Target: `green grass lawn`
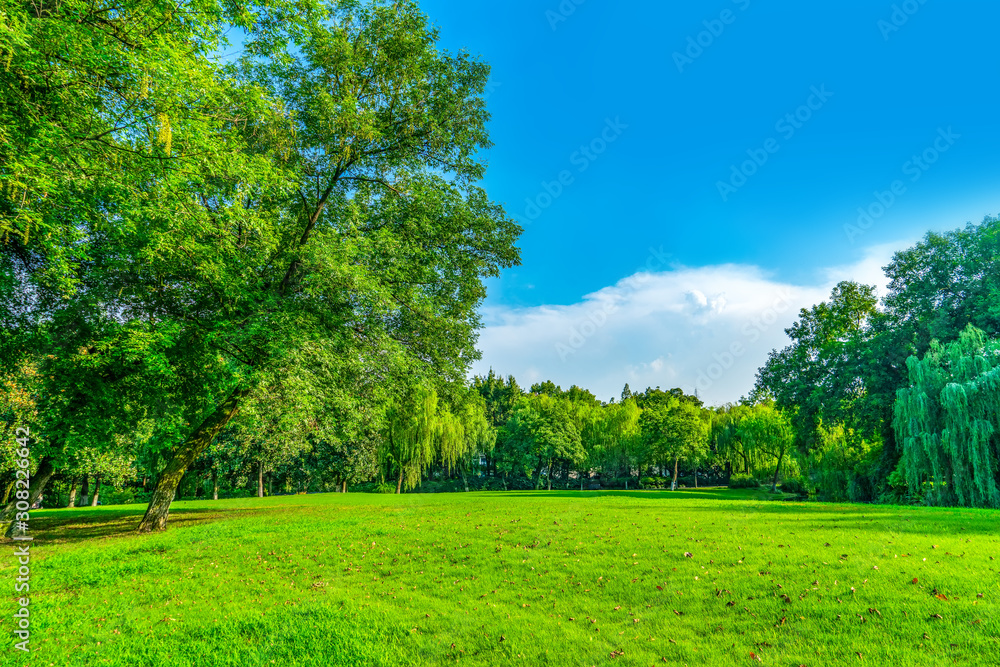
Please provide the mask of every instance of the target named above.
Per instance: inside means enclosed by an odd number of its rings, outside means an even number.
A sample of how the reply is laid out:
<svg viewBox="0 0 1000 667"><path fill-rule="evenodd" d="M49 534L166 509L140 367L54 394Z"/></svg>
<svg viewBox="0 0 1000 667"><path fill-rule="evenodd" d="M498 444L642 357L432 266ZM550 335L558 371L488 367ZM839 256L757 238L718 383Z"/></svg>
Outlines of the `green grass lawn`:
<svg viewBox="0 0 1000 667"><path fill-rule="evenodd" d="M6 647L0 665L114 665L128 666L471 665L810 665L1000 665L1000 512L763 501L757 493L707 489L670 492L534 492L402 495L337 494L175 503L167 533L141 536L132 533L144 508L135 505L33 512L32 653L28 660ZM0 573L9 591L0 626L11 637L15 558L0 558Z"/></svg>

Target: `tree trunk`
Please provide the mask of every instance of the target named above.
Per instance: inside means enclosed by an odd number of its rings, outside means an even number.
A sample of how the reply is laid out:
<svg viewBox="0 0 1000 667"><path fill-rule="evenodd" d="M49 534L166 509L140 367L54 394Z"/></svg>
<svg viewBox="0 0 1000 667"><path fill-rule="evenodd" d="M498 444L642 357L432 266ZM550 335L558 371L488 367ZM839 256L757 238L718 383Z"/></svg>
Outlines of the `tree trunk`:
<svg viewBox="0 0 1000 667"><path fill-rule="evenodd" d="M262 461L258 463L258 480L257 498L264 498L263 471L263 463Z"/></svg>
<svg viewBox="0 0 1000 667"><path fill-rule="evenodd" d="M348 492L348 488L346 478L342 483L342 493L346 494Z"/></svg>
<svg viewBox="0 0 1000 667"><path fill-rule="evenodd" d="M55 472L55 468L51 457L46 456L42 458L34 475L30 477L28 507L33 506L41 496L47 484ZM0 522L11 522L6 532L6 537L11 537L23 535L24 531L18 529L15 521L17 510L17 498L8 503L0 514Z"/></svg>
<svg viewBox="0 0 1000 667"><path fill-rule="evenodd" d="M99 494L101 482L101 475L96 475L94 482L94 489L93 494L90 505L92 507L98 506Z"/></svg>
<svg viewBox="0 0 1000 667"><path fill-rule="evenodd" d="M694 474L694 487L698 489L698 471L697 467L695 467Z"/></svg>
<svg viewBox="0 0 1000 667"><path fill-rule="evenodd" d="M537 466L534 477L533 490L537 490L539 486L541 474L543 469L544 463L541 457L539 457Z"/></svg>
<svg viewBox="0 0 1000 667"><path fill-rule="evenodd" d="M273 480L274 476L273 472L268 474L268 483L267 496L273 496Z"/></svg>
<svg viewBox="0 0 1000 667"><path fill-rule="evenodd" d="M548 490L551 491L552 489L552 461L550 460L548 468L547 478L548 484Z"/></svg>
<svg viewBox="0 0 1000 667"><path fill-rule="evenodd" d="M71 482L71 486L69 494L68 503L67 508L75 508L76 499L77 491L77 478L73 478Z"/></svg>
<svg viewBox="0 0 1000 667"><path fill-rule="evenodd" d="M399 473L399 475L397 485L397 489L396 493L401 495L401 490L403 478L403 470L401 466Z"/></svg>
<svg viewBox="0 0 1000 667"><path fill-rule="evenodd" d="M779 456L776 468L772 483L772 487L771 489L772 493L776 493L776 487L779 477L781 467L783 460L784 454L783 450Z"/></svg>
<svg viewBox="0 0 1000 667"><path fill-rule="evenodd" d="M677 489L678 469L679 457L675 457L674 466L672 485L672 491Z"/></svg>
<svg viewBox="0 0 1000 667"><path fill-rule="evenodd" d="M83 507L89 505L89 495L90 483L88 475L84 475L83 478L81 492L80 506Z"/></svg>
<svg viewBox="0 0 1000 667"><path fill-rule="evenodd" d="M218 500L219 483L218 480L218 473L217 469L213 469L212 472L213 496L212 500Z"/></svg>
<svg viewBox="0 0 1000 667"><path fill-rule="evenodd" d="M168 519L170 504L177 486L187 469L194 461L210 444L218 433L238 411L240 400L250 392L245 389L236 389L227 398L175 451L156 484L152 498L145 514L138 527L138 532L146 532L164 530Z"/></svg>

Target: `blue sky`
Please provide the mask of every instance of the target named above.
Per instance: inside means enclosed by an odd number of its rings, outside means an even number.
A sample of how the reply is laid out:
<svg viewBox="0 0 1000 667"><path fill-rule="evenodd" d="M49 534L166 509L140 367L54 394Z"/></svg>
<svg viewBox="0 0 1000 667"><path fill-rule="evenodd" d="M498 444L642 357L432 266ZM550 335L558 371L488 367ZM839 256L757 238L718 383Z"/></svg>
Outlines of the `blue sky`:
<svg viewBox="0 0 1000 667"><path fill-rule="evenodd" d="M994 45L1000 9L995 3L941 1L812 3L753 0L609 3L596 0L511 0L505 4L424 0L421 7L440 28L443 46L478 53L493 66L490 167L485 187L524 224L523 264L491 282L479 370L492 366L502 372L591 386L606 399L626 381L695 388L699 374L738 338L750 313L766 309L770 295L791 288L802 302L784 312L765 338L706 392L714 402L736 399L752 385L754 371L770 348L785 344L781 332L800 307L822 297L836 278L876 279L883 260L930 229L949 229L1000 212L1000 129L997 110L1000 52ZM560 354L557 332L566 340L590 317L601 296L614 292L623 304L634 300L697 306L704 300L721 320L657 319L654 311L612 315L572 355ZM713 280L720 275L744 283L750 275L760 277L765 303L759 304L739 286ZM693 349L684 340L693 332L716 343ZM657 280L625 282L645 265ZM672 339L661 339L664 325L680 329ZM858 226L859 206L873 215Z"/></svg>
<svg viewBox="0 0 1000 667"><path fill-rule="evenodd" d="M737 399L752 386L754 372L771 348L785 345L782 329L794 320L797 309L823 298L834 281L848 277L877 283L884 260L931 229L946 230L1000 212L1000 130L997 107L1000 54L994 44L1000 9L995 3L942 1L805 3L782 0L712 0L620 3L529 0L489 3L424 0L422 8L440 28L443 46L478 53L493 66L490 167L485 187L527 227L521 241L524 263L490 284L478 372L491 366L526 381L545 378L592 387L604 399L618 393L623 382L696 388L714 403ZM754 338L752 321L782 294L794 295L775 321ZM730 365L727 351L745 343L744 352ZM858 227L859 207L875 214ZM753 175L733 178L733 166Z"/></svg>

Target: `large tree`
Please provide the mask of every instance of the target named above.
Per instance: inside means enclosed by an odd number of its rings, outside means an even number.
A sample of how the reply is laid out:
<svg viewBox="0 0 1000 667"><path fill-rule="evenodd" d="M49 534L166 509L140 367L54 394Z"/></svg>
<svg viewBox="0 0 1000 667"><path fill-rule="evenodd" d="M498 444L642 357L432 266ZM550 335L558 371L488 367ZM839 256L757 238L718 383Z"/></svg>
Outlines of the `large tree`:
<svg viewBox="0 0 1000 667"><path fill-rule="evenodd" d="M504 460L502 465L505 472L517 472L529 476L533 490L538 488L543 475L546 471L550 489L553 466L564 463L574 467L584 462L586 455L571 403L568 399L533 393L521 398L500 435L504 445Z"/></svg>
<svg viewBox="0 0 1000 667"><path fill-rule="evenodd" d="M911 386L900 390L896 406L895 424L904 453L903 462L911 492L932 504L1000 508L1000 437L1000 342L987 338L982 331L971 326L956 341L944 346L934 341L922 359L911 356L907 362Z"/></svg>
<svg viewBox="0 0 1000 667"><path fill-rule="evenodd" d="M698 403L683 396L647 390L646 394L647 406L641 413L640 426L645 446L645 462L662 467L663 463L671 463L673 468L672 488L676 488L679 471L679 464L682 460L696 464L705 458L708 452L708 438L709 422Z"/></svg>
<svg viewBox="0 0 1000 667"><path fill-rule="evenodd" d="M304 348L335 375L338 366L364 354L374 376L389 382L406 372L459 379L473 358L483 279L516 262L517 226L474 184L484 174L478 151L488 146L483 92L489 68L464 54L452 56L436 48L437 35L413 3L363 7L344 2L316 12L307 31L291 33L284 55L249 53L233 70L233 76L266 91L273 113L245 119L237 135L254 168L202 181L187 204L172 210L142 210L147 232L130 253L143 259L120 280L131 306L138 312L188 324L228 362L217 391L162 473L140 530L163 529L173 491L183 473L275 365L285 367Z"/></svg>

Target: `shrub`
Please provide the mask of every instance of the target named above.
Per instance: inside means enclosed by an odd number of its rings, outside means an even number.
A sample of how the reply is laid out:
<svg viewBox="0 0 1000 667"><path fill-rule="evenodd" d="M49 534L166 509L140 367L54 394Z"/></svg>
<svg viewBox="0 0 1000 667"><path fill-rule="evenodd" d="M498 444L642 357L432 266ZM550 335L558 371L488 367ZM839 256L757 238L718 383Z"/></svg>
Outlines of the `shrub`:
<svg viewBox="0 0 1000 667"><path fill-rule="evenodd" d="M382 482L377 485L374 490L375 493L387 494L391 494L396 492L396 487L391 484L386 482Z"/></svg>
<svg viewBox="0 0 1000 667"><path fill-rule="evenodd" d="M760 485L757 479L750 475L740 474L733 474L730 478L728 486L733 489L756 488L760 486Z"/></svg>
<svg viewBox="0 0 1000 667"><path fill-rule="evenodd" d="M785 493L790 493L802 496L808 495L808 489L804 480L799 477L792 477L783 481L781 485L781 490Z"/></svg>

